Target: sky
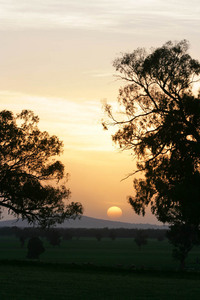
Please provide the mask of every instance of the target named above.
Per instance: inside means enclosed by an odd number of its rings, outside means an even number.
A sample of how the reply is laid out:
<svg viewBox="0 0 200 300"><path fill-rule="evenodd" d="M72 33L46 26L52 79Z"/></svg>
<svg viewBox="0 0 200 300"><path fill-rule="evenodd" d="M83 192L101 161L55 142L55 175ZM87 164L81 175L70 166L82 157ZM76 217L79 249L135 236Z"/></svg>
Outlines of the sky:
<svg viewBox="0 0 200 300"><path fill-rule="evenodd" d="M149 210L144 218L135 214L127 202L127 196L134 195L132 177L122 180L136 168L130 152L122 152L112 143L111 134L115 131L103 131L101 121L104 116L102 104L105 100L115 105L119 87L124 84L114 78L115 71L112 65L113 60L124 52L130 52L139 47L157 47L168 41L187 39L190 43L190 53L192 57L200 60L200 41L199 37L200 19L200 0L139 0L112 0L108 1L102 0L42 0L0 0L0 110L7 109L17 113L24 109L31 109L40 119L39 128L57 136L64 142L64 154L60 157L70 175L68 184L72 193L71 200L81 202L84 207L84 214L91 217L108 219L106 212L110 206L119 206L123 212L120 221L136 223L159 223Z"/></svg>

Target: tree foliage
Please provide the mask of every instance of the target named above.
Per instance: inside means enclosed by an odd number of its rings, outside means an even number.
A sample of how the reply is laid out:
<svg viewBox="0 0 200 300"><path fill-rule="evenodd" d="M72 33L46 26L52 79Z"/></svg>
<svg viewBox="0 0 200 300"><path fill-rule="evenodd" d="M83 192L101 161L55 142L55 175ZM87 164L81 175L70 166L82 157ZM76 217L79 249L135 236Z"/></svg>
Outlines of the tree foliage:
<svg viewBox="0 0 200 300"><path fill-rule="evenodd" d="M54 229L54 230L51 229L47 231L46 235L47 239L52 246L59 246L61 242L61 236L59 232L59 231Z"/></svg>
<svg viewBox="0 0 200 300"><path fill-rule="evenodd" d="M145 232L141 230L139 230L138 229L137 234L134 240L137 245L140 251L142 246L147 244L148 241L147 240L148 237L146 233L145 235Z"/></svg>
<svg viewBox="0 0 200 300"><path fill-rule="evenodd" d="M39 257L45 250L45 249L41 240L39 237L33 237L29 239L27 247L28 249L27 258L30 259L39 259Z"/></svg>
<svg viewBox="0 0 200 300"><path fill-rule="evenodd" d="M45 131L39 131L38 126L39 118L30 111L25 110L15 116L11 111L0 111L0 204L1 208L7 208L9 213L17 217L22 217L22 219L27 219L29 223L37 222L38 225L45 226L49 226L57 223L61 223L67 218L75 218L82 214L82 206L79 202L64 203L70 198L70 190L66 188L65 183L67 174L65 174L64 165L59 161L54 158L62 152L63 144L56 136L51 136Z"/></svg>
<svg viewBox="0 0 200 300"><path fill-rule="evenodd" d="M170 243L174 245L173 253L172 254L174 258L180 261L180 266L181 270L183 270L185 266L185 260L189 252L193 247L194 245L198 245L199 244L200 232L196 230L197 229L193 226L189 224L176 224L170 227L171 230L167 233L168 240L169 238Z"/></svg>
<svg viewBox="0 0 200 300"><path fill-rule="evenodd" d="M106 130L109 125L116 125L118 129L112 138L121 148L132 151L137 159L137 169L132 173L143 172L144 177L134 180L134 186L136 193L134 197L129 197L129 202L136 213L144 215L146 207L150 205L152 213L156 215L159 221L171 224L189 224L198 229L200 222L200 105L200 92L197 96L193 89L193 84L198 81L198 76L200 72L200 63L188 54L188 42L184 40L179 42L168 42L161 47L153 50L149 53L144 49L138 49L130 53L126 53L114 61L114 68L120 73L119 77L127 83L119 89L118 103L123 107L123 113L116 117L110 105L106 104L105 109L110 119L102 124Z"/></svg>

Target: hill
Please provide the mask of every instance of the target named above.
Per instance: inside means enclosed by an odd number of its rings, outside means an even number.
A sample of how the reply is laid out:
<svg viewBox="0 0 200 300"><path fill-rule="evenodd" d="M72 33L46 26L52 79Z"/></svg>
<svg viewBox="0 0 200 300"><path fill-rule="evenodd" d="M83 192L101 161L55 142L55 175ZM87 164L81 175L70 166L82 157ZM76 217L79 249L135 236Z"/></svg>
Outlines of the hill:
<svg viewBox="0 0 200 300"><path fill-rule="evenodd" d="M81 219L71 220L67 220L62 224L60 224L56 227L65 228L106 228L104 227L111 228L125 228L129 229L133 228L142 229L165 229L168 227L163 225L163 226L151 224L145 224L129 223L123 222L98 219L86 216L82 216ZM13 220L0 221L0 227L10 227L14 226L21 227L34 227L30 225L24 220L25 221L20 220L22 219L16 220L17 219Z"/></svg>

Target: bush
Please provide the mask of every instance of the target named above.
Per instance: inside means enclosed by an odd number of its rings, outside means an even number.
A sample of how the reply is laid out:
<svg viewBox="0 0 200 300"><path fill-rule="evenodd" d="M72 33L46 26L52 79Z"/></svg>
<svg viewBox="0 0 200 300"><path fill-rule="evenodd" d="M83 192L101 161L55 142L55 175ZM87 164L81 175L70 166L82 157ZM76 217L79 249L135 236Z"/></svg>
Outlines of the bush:
<svg viewBox="0 0 200 300"><path fill-rule="evenodd" d="M29 241L27 246L28 250L27 258L30 259L39 259L39 256L45 251L45 247L44 249L43 244L41 240L37 237L31 237Z"/></svg>

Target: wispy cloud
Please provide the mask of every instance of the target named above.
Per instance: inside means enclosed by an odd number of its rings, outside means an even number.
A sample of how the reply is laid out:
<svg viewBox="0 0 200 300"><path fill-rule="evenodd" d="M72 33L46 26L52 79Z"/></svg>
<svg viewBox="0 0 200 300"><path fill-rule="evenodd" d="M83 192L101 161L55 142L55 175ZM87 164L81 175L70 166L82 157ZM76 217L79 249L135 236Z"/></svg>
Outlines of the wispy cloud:
<svg viewBox="0 0 200 300"><path fill-rule="evenodd" d="M87 71L82 73L85 74L86 74L92 77L109 77L113 78L113 72L109 71L93 70L91 71Z"/></svg>
<svg viewBox="0 0 200 300"><path fill-rule="evenodd" d="M88 101L85 99L78 99L80 102L73 102L67 99L61 98L34 96L26 94L7 91L0 91L0 110L6 109L18 113L23 109L29 109L34 111L40 118L40 123L39 125L42 130L47 130L52 134L56 134L60 139L64 141L65 147L67 149L72 149L81 151L85 150L102 151L112 151L113 149L110 140L110 132L109 135L104 132L101 125L101 119L103 115L100 101Z"/></svg>
<svg viewBox="0 0 200 300"><path fill-rule="evenodd" d="M198 0L193 0L189 1L185 0L170 1L162 0L143 0L139 1L133 0L112 0L108 1L104 0L88 0L84 1L80 0L73 1L69 0L47 0L42 2L37 0L33 1L27 0L2 0L0 2L1 6L0 10L1 30L36 29L54 29L76 28L81 29L121 31L128 32L133 30L137 30L136 25L141 24L148 30L149 26L155 26L155 18L159 23L164 25L165 21L169 20L173 21L175 19L180 22L190 21L195 24L199 22L200 5Z"/></svg>

